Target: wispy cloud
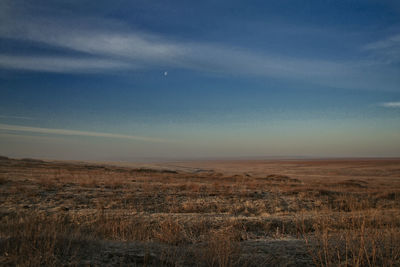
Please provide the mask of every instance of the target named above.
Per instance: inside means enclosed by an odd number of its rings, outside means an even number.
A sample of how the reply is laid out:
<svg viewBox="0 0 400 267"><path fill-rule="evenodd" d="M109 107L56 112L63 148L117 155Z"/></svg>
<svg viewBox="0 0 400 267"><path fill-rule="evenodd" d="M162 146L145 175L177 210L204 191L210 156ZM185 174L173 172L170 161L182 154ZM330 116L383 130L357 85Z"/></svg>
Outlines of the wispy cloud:
<svg viewBox="0 0 400 267"><path fill-rule="evenodd" d="M380 103L380 106L388 108L400 108L400 102L383 102L385 103Z"/></svg>
<svg viewBox="0 0 400 267"><path fill-rule="evenodd" d="M82 131L75 130L59 129L44 128L36 127L22 126L16 125L0 124L0 130L10 131L25 132L56 135L77 136L103 137L110 138L127 139L139 141L154 142L172 142L169 140L158 138L129 135L109 133Z"/></svg>
<svg viewBox="0 0 400 267"><path fill-rule="evenodd" d="M55 56L24 56L4 55L0 55L0 67L18 70L41 71L49 72L70 73L79 73L96 72L108 70L125 69L129 67L133 69L134 65L118 61L101 59L63 57Z"/></svg>
<svg viewBox="0 0 400 267"><path fill-rule="evenodd" d="M94 18L77 18L66 20L55 18L35 18L5 20L0 27L0 37L39 44L49 47L62 48L65 52L72 51L83 53L87 57L79 58L55 55L43 55L37 54L29 56L22 56L0 55L0 67L4 68L59 72L103 72L112 69L124 69L133 70L139 68L145 68L157 66L168 66L177 67L182 66L182 61L188 54L187 44L168 40L158 35L135 31L131 30L121 23L117 23L113 20Z"/></svg>
<svg viewBox="0 0 400 267"><path fill-rule="evenodd" d="M389 63L393 63L400 62L400 34L396 34L384 39L370 43L364 46L364 50L370 51L374 53L382 59Z"/></svg>
<svg viewBox="0 0 400 267"><path fill-rule="evenodd" d="M211 72L280 77L306 78L315 77L324 77L340 73L348 73L352 67L339 62L333 62L315 59L314 60L271 55L258 51L249 51L245 49L220 44L210 43L177 41L153 34L117 29L110 30L106 25L102 29L92 27L89 22L83 24L88 27L80 27L78 31L71 27L67 27L61 22L54 24L33 20L27 26L3 30L2 34L6 37L36 42L85 53L97 58L94 59L84 59L36 56L30 57L0 56L0 65L4 67L44 71L52 71L79 72L85 70L98 71L116 68L124 68L129 69L134 66L138 68L144 68L165 66ZM107 25L108 21L99 24Z"/></svg>
<svg viewBox="0 0 400 267"><path fill-rule="evenodd" d="M378 40L380 41L370 43L365 46L365 49L375 50L380 49L385 49L393 47L398 46L400 45L400 34L398 34L389 37L383 40Z"/></svg>
<svg viewBox="0 0 400 267"><path fill-rule="evenodd" d="M0 115L0 118L5 119L14 119L29 120L35 120L35 118L31 117L24 116L20 116L4 115Z"/></svg>
<svg viewBox="0 0 400 267"><path fill-rule="evenodd" d="M249 75L267 77L273 77L305 81L311 83L343 88L362 88L373 89L385 87L396 91L400 80L398 72L372 61L336 61L317 58L306 58L272 54L267 51L259 51L249 50L232 45L181 40L135 30L114 21L98 18L79 18L66 20L55 18L36 18L28 16L22 20L5 19L0 26L0 37L22 41L27 41L71 51L82 53L87 56L78 58L56 55L41 55L37 54L28 56L0 55L0 68L7 69L52 72L83 73L98 72L104 73L114 70L129 70L159 68L179 68L211 73L218 73L236 75ZM375 49L394 45L383 43L369 44L365 49L371 51ZM386 43L396 43L398 38L393 38Z"/></svg>

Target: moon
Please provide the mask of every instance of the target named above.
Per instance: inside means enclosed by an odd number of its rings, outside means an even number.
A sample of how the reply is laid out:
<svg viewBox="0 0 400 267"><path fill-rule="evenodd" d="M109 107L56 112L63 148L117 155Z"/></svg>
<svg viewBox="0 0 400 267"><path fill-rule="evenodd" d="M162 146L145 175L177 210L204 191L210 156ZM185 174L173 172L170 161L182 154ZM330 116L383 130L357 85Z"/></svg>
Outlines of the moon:
<svg viewBox="0 0 400 267"><path fill-rule="evenodd" d="M166 71L162 74L165 76L169 75L168 74L168 72Z"/></svg>

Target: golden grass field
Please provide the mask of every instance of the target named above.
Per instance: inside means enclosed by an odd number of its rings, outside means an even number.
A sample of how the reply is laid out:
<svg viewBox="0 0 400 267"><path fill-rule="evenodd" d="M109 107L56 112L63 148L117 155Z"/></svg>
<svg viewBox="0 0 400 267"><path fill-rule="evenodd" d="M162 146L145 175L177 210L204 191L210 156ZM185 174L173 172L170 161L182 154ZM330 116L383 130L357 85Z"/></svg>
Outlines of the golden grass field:
<svg viewBox="0 0 400 267"><path fill-rule="evenodd" d="M400 159L297 160L210 161L139 164L46 161L28 159L12 159L0 157L0 266L227 266L400 266Z"/></svg>

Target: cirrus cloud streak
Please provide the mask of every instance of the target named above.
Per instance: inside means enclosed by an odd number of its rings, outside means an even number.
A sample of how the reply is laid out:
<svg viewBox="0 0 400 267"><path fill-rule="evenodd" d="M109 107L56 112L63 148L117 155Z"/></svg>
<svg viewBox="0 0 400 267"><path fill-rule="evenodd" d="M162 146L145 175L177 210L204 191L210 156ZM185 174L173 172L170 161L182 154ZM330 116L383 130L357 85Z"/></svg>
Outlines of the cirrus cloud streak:
<svg viewBox="0 0 400 267"><path fill-rule="evenodd" d="M50 54L16 55L0 54L0 69L65 73L106 73L123 70L132 71L144 69L176 68L208 73L214 73L226 75L237 75L279 78L286 80L293 80L337 88L351 88L375 90L382 87L386 90L397 90L400 80L399 69L391 67L392 61L370 60L366 59L350 60L330 60L318 57L289 56L271 53L267 51L251 50L228 44L184 40L138 30L112 20L101 18L76 18L67 20L54 17L44 17L40 18L29 16L16 21L10 17L0 20L0 38L26 43L34 44L40 47L55 48L63 53ZM393 54L393 47L397 47L398 37L365 45L364 51L377 54L389 53ZM84 57L65 56L72 52L82 53Z"/></svg>
<svg viewBox="0 0 400 267"><path fill-rule="evenodd" d="M381 103L380 106L388 108L400 108L400 102L383 102L385 103Z"/></svg>
<svg viewBox="0 0 400 267"><path fill-rule="evenodd" d="M109 133L96 132L75 130L59 129L43 128L26 126L12 125L4 124L0 124L0 130L7 131L28 132L32 133L47 134L55 135L76 136L102 137L111 138L126 139L139 141L152 142L173 142L172 140L168 140L159 138L147 137L140 136L128 135Z"/></svg>

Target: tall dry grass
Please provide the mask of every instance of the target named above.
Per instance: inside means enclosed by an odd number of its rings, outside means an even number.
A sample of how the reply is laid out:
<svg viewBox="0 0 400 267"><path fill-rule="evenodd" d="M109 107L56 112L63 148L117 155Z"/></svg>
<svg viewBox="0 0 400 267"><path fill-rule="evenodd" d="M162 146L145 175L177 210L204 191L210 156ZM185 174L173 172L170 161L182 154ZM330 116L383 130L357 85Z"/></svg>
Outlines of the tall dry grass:
<svg viewBox="0 0 400 267"><path fill-rule="evenodd" d="M352 196L341 196L338 206L334 206L330 205L313 213L312 219L305 220L301 215L299 221L299 229L307 244L308 251L312 257L316 266L400 266L400 223L398 210L378 210L370 200L359 201Z"/></svg>
<svg viewBox="0 0 400 267"><path fill-rule="evenodd" d="M84 250L87 246L86 237L76 229L76 225L72 223L68 215L57 215L48 217L42 214L40 215L33 213L22 213L12 215L2 219L0 228L1 234L1 244L0 248L1 258L1 264L5 266L11 265L24 266L59 266L65 264L74 264L78 256L78 252Z"/></svg>

